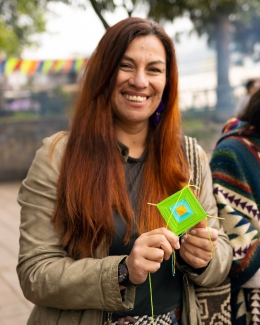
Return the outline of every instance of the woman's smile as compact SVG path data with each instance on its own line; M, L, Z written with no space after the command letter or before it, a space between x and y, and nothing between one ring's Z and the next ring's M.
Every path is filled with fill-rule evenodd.
M123 94L124 97L128 100L132 102L136 102L138 103L146 101L148 97L139 95L135 95Z

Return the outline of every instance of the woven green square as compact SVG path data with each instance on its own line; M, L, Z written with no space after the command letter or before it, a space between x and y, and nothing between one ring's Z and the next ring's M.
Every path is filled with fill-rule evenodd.
M186 186L181 190L174 194L157 204L157 206L167 225L171 230L174 234L179 235L185 232L204 219L208 217L206 213L188 186Z

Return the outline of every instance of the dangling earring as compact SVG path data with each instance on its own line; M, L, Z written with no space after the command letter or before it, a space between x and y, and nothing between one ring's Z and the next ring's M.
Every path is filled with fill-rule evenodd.
M158 126L156 125L158 124L160 120L160 116L163 111L164 111L165 107L165 106L161 101L155 112L153 118L153 122L154 126Z

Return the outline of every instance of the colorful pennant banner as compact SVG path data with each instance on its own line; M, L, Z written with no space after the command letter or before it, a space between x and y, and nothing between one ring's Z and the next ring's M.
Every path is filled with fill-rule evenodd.
M17 58L10 58L6 59L0 59L0 74L5 74L3 75L8 76L14 72L20 72L23 74L31 76L36 72L45 74L65 73L75 72L77 73L83 69L87 63L88 58L69 59L53 60L25 60Z

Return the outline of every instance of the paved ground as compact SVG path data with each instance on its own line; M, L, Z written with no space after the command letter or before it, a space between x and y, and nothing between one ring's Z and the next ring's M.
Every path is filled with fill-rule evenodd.
M16 199L20 183L0 183L0 325L25 325L33 305L23 297L18 280L16 272L16 268L18 252L19 230L19 223L20 219L19 212L19 206Z

